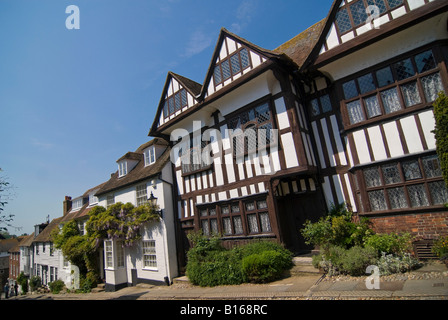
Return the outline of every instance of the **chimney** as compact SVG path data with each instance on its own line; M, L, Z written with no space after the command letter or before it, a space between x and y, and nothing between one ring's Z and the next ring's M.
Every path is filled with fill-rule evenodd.
M72 206L72 198L69 196L65 196L65 200L63 202L63 216L64 216L71 210Z

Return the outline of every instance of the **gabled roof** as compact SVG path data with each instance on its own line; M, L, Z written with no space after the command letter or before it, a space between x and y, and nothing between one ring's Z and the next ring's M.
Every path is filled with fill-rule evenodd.
M273 51L280 53L283 53L290 57L298 66L302 66L312 51L315 47L322 33L322 31L326 23L327 19L323 19L280 46Z
M32 232L32 233L27 236L26 236L22 239L18 245L20 246L18 247L27 247L31 246L34 239L34 232Z
M146 167L142 157L142 158L136 166L124 176L119 178L118 175L118 171L111 175L111 177L96 194L96 197L118 189L131 185L138 182L160 174L162 170L165 166L170 160L170 149L167 145L167 147L163 154L157 159L155 163L147 166ZM143 151L142 145L137 149L136 153L142 153ZM166 142L161 142L163 146L166 145ZM164 141L163 139L159 139L158 141ZM147 142L144 146L148 147Z
M261 56L266 60L272 60L270 59L280 60L289 65L293 65L297 67L292 59L282 52L278 52L262 48L232 33L224 28L222 28L219 35L210 64L207 71L204 82L202 85L187 78L179 75L172 72L168 72L164 87L154 120L148 135L151 136L155 136L163 110L165 98L171 79L174 78L178 81L191 93L198 103L191 109L195 110L202 107L202 104L206 98L210 82L213 76L215 66L225 39L228 38L248 48L252 51ZM192 112L192 110L187 111Z
M9 238L11 239L6 239L0 240L0 252L7 252L11 249L15 247L19 242L16 238Z

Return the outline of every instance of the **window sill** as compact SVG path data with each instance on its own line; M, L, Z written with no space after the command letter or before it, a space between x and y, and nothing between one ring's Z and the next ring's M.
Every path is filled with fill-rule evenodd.
M154 267L143 267L142 269L143 271L147 271L158 272L159 271L158 268Z

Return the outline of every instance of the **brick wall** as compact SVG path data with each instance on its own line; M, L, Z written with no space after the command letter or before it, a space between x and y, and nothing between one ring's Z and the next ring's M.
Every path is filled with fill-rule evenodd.
M402 214L393 216L375 217L369 218L372 223L372 228L378 233L389 233L394 232L398 233L403 232L410 232L416 239L414 240L432 239L436 239L440 236L448 235L448 212L439 212L435 213Z

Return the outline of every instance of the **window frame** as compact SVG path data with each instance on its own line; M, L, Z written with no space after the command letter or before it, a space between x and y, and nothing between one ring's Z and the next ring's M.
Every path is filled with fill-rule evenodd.
M339 92L342 118L346 129L351 129L381 120L393 118L400 115L433 106L432 105L433 101L428 101L425 92L425 87L422 79L438 74L442 88L447 93L447 87L443 81L444 71L440 64L441 58L440 47L437 45L423 47L405 54L399 57L392 59L352 76L339 80L337 86ZM397 73L393 66L410 58L415 72L413 76L398 81ZM418 65L416 61L416 57L427 52L432 52L435 66L432 69L419 72ZM416 83L417 92L420 98L420 102L407 106L405 93L403 91L403 87ZM399 103L399 109L394 111L386 112L387 102L384 101L386 92L392 92L392 89L396 94L396 98ZM359 79L364 77L370 74L374 82L375 89L361 93ZM369 110L365 100L376 96L376 102L381 113L369 117ZM362 118L354 122L350 119L350 113L347 106L359 101L359 112ZM378 73L389 68L392 78L392 82L381 86L378 77ZM357 95L346 98L343 86L351 82L354 82ZM393 107L398 107L394 103Z
M242 74L245 70L249 68L251 69L253 64L252 63L251 56L249 48L245 47L246 46L242 46L233 52L223 59L216 63L212 75L213 81L215 88L220 85L224 85L225 81L232 79L238 74ZM232 67L232 58L237 56L238 60L239 70L235 72ZM248 61L247 66L243 66L243 62L241 54L244 49L247 53ZM224 78L224 74L222 66L224 63L228 63L229 67L229 76ZM220 79L218 82L216 75L217 70L219 71Z
M142 269L145 270L156 271L158 270L157 257L157 244L156 240L152 239L146 239L142 240ZM151 263L155 263L155 265L150 265L146 265L146 261L147 261L151 264ZM152 244L154 245L150 245L146 249L145 244ZM145 259L145 256L148 256L150 258L148 260ZM151 257L155 257L152 261Z
M144 184L138 185L136 187L136 206L140 206L146 204L148 200L147 186L147 185L145 182ZM143 191L144 189L144 193L143 195ZM138 203L141 202L140 204Z
M154 164L156 161L155 146L151 146L146 149L145 149L144 153L145 167Z
M125 160L118 162L118 177L120 178L126 176L128 171L127 166L127 161Z
M433 162L438 155L434 153L427 153L421 155L409 157L404 159L396 160L396 159L363 167L358 169L355 174L355 179L358 181L357 188L360 188L362 213L368 214L372 214L392 212L398 212L414 210L420 210L440 208L444 208L444 204L436 204L432 191L430 186L434 183L444 182L442 175L437 175L429 176L425 167L425 161L431 158ZM393 208L389 190L402 188L405 201L408 206ZM418 187L424 191L428 205L413 205L413 201L416 201L412 197L410 189ZM378 210L373 209L369 193L382 191L384 202L384 209ZM396 165L400 180L393 182L387 182L384 167ZM413 162L418 164L418 168L420 173L420 177L410 176L407 179L405 164ZM378 174L379 184L370 187L364 173L368 170L375 171L375 168ZM445 187L448 193L448 188ZM438 164L440 168L440 162Z
M182 111L183 108L188 107L188 93L185 88L182 88L177 91L171 95L166 98L163 107L163 113L164 119L168 118L173 115L177 113L178 111Z

